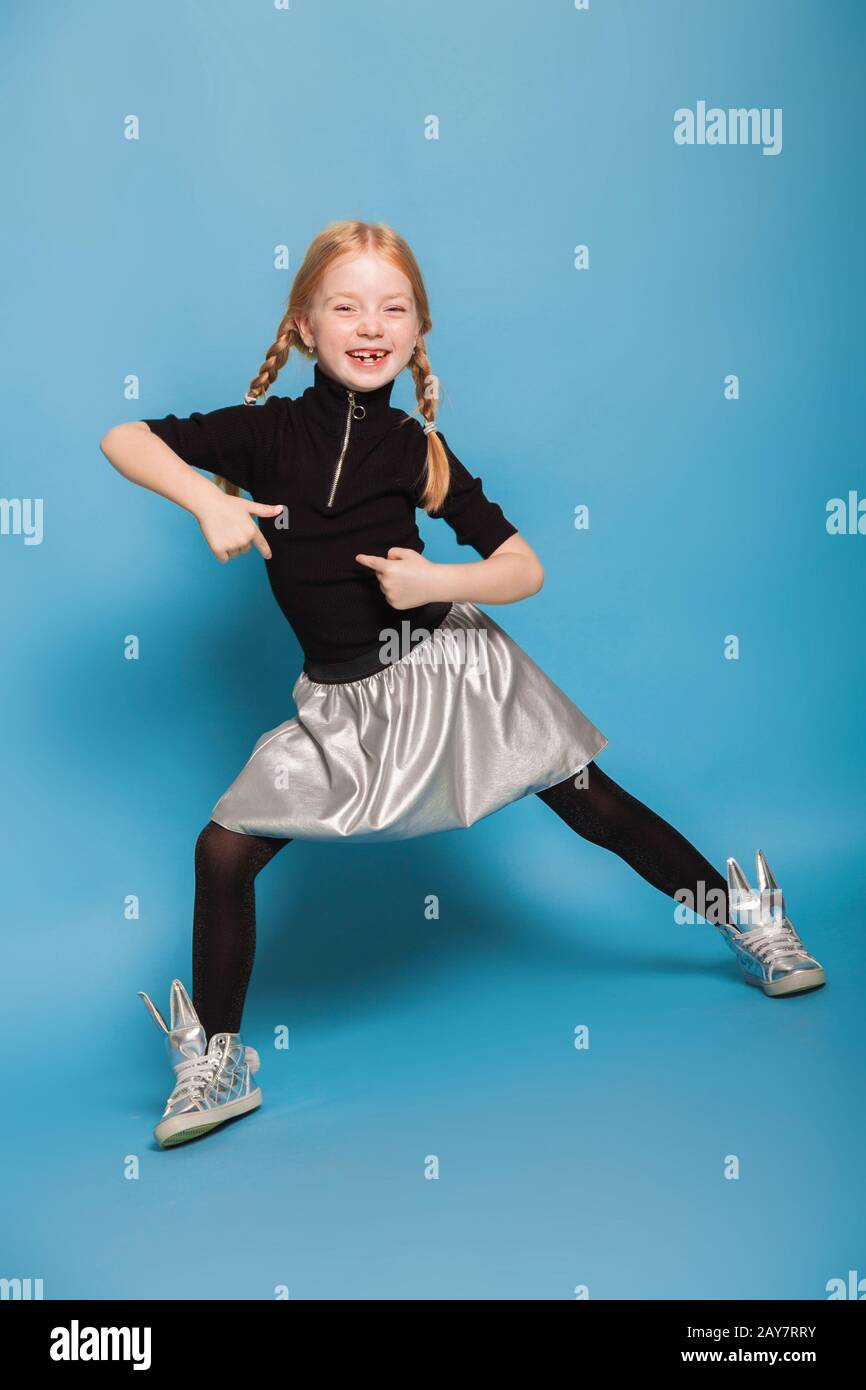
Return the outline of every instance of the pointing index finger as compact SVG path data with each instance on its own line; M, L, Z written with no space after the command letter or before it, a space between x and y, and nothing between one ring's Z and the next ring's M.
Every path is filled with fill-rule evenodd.
M283 510L285 504L265 504L247 500L246 505L249 512L254 515L266 517L269 517Z
M266 559L272 559L272 554L271 549L258 527L255 527L255 533L253 537L253 542L264 557Z

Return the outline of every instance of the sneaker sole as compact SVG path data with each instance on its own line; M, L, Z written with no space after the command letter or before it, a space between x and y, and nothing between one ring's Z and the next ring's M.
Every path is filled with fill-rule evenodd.
M806 991L823 985L826 981L825 973L822 967L814 970L795 971L792 975L782 977L774 981L766 982L744 971L742 973L747 982L763 989L766 994L772 996L786 995Z
M261 1088L257 1088L244 1097L212 1111L200 1112L202 1118L191 1124L189 1115L172 1116L161 1122L154 1128L154 1136L162 1148L178 1145L208 1133L230 1119L249 1112L260 1106L262 1101Z

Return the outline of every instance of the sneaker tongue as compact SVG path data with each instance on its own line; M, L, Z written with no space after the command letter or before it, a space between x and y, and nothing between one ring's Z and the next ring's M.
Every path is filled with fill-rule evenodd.
M204 1028L200 1023L195 1023L177 1027L168 1031L166 1039L172 1065L176 1065L188 1059L206 1054L206 1040Z

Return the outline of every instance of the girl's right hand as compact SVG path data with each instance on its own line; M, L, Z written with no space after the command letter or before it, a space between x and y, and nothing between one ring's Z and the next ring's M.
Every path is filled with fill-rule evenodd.
M264 504L226 494L215 486L215 496L209 498L196 514L200 528L213 554L221 564L256 546L266 559L272 559L272 553L253 516L274 517L284 510L283 504Z

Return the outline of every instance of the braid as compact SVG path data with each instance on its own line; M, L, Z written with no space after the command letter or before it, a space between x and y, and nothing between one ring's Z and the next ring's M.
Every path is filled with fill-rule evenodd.
M450 481L450 467L444 447L434 429L427 433L426 482L421 504L428 513L438 511L446 498ZM426 422L435 421L435 402L438 398L438 379L434 376L421 336L409 364L415 387L418 408Z
M295 314L293 310L287 310L280 323L274 341L266 353L260 370L250 383L248 390L244 398L244 404L254 406L257 400L265 394L286 362L292 347L303 348L304 344L295 324ZM240 489L228 480L215 474L215 481L228 495L240 496Z
M268 350L258 374L252 379L244 403L252 403L265 393L273 383L278 373L285 364L292 346L303 347L302 339L296 327L294 310L289 309L285 314L278 328L274 342Z

